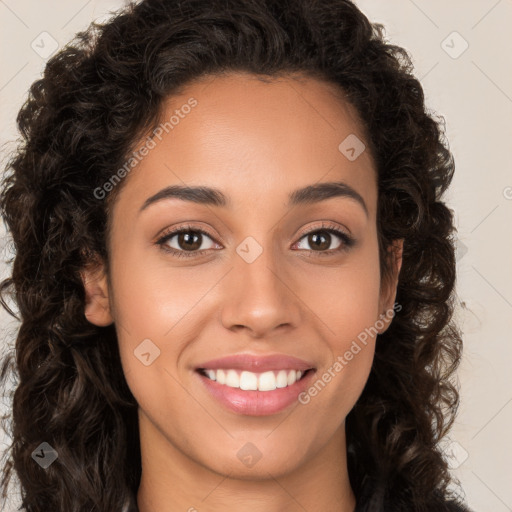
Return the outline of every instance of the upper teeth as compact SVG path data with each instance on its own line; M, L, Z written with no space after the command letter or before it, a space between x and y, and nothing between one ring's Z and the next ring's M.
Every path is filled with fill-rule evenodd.
M279 388L283 388L291 385L301 378L303 371L293 370L268 371L261 373L255 373L247 371L243 371L239 372L232 369L206 369L205 372L209 378L227 386L237 388L244 390L249 390L270 391Z

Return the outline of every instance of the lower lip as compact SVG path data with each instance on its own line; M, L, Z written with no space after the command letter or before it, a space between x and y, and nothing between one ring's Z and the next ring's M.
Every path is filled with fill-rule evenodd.
M311 369L305 376L291 385L283 388L277 388L271 391L245 390L224 385L210 379L197 371L195 373L200 377L206 388L214 398L226 407L231 411L241 414L255 416L263 416L275 414L282 411L298 400L298 395L307 388L315 371Z

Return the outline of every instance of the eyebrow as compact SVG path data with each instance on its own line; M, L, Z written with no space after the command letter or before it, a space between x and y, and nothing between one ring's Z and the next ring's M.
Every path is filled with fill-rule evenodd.
M232 204L228 196L218 189L204 186L194 186L172 185L161 190L147 199L141 207L139 213L146 209L151 205L157 202L170 198L174 198L199 204L221 207L230 207ZM369 215L367 206L362 196L354 189L344 182L323 182L295 190L290 193L289 198L288 207L317 203L335 197L344 197L355 200L363 209L368 217Z

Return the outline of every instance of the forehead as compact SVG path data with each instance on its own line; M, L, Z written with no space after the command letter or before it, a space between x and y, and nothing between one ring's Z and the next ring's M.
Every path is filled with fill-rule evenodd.
M157 137L153 136L152 147L128 175L118 202L140 207L149 196L170 185L208 186L222 190L234 205L248 204L249 196L261 206L267 198L273 201L279 196L285 204L291 190L321 182L344 181L363 196L368 205L369 213L374 215L376 196L376 179L373 159L368 150L364 150L355 160L347 158L345 141L364 144L364 131L355 108L343 99L342 92L332 84L304 76L289 76L260 80L254 75L240 72L201 78L184 87L181 92L170 97L163 103ZM139 150L149 139L145 139L138 145Z

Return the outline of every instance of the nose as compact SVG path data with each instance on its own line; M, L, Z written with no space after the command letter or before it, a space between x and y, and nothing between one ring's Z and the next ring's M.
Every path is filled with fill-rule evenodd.
M249 335L254 338L270 338L274 332L298 327L301 315L301 301L297 294L293 281L283 269L283 263L269 251L265 251L254 261L249 263L236 256L233 268L224 284L224 292L222 313L221 317L223 326L233 332L246 330Z

